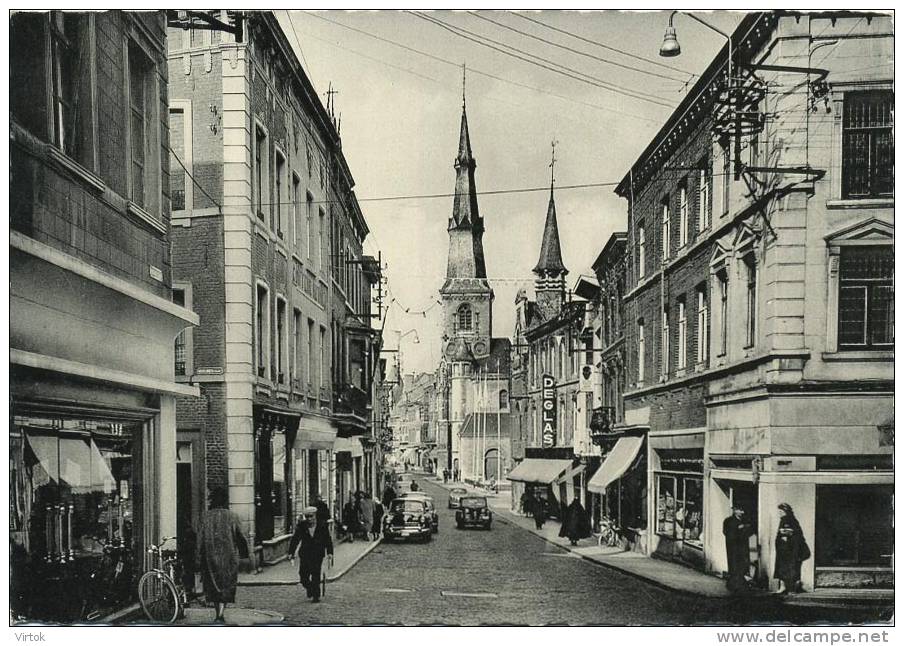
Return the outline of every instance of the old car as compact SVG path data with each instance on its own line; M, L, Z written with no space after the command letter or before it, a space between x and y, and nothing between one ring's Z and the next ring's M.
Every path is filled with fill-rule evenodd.
M438 533L439 527L439 517L435 505L434 499L428 495L418 491L408 491L400 495L400 498L423 500L427 505L428 513L431 515L432 533Z
M460 487L455 488L451 489L448 500L448 508L452 509L458 507L462 497L467 495L468 493L467 489Z
M425 542L431 539L433 531L432 516L428 509L427 502L418 498L396 498L390 505L384 517L383 524L383 535L385 540L406 539L419 539Z
M459 507L456 512L456 524L457 528L462 529L466 527L481 527L488 530L491 529L493 515L491 510L489 509L486 497L480 496L466 496L461 498Z

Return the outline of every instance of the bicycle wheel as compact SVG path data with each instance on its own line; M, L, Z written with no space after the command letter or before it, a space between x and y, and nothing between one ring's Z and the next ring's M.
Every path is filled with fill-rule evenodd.
M172 581L162 573L157 571L149 571L142 576L139 582L138 588L140 605L148 619L154 622L167 623L173 623L180 612L181 605L176 588Z

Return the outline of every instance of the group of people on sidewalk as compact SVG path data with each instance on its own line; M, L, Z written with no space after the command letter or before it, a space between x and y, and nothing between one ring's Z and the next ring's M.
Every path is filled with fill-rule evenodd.
M575 495L574 500L560 513L561 521L559 537L568 538L571 545L577 545L578 540L592 536L592 528L589 515L580 501L579 495ZM548 517L547 502L536 490L533 495L527 492L523 493L520 500L522 513L533 518L537 530L542 529Z
M373 499L368 492L360 490L349 495L349 500L343 507L341 520L342 530L349 542L354 542L355 538L361 538L365 540L378 540L380 535L384 513L384 507L380 500Z
M784 595L801 591L801 564L812 556L792 507L787 503L780 503L778 507L780 517L775 542L775 559L773 577L779 581L777 594ZM739 503L732 506L732 515L723 521L723 533L725 537L728 566L728 577L725 583L731 593L739 594L749 592L753 589L752 584L749 538L756 534L756 526L745 518L746 511Z

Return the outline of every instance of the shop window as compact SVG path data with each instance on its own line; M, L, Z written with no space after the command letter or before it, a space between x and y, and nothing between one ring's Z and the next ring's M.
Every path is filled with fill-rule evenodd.
M820 567L891 567L894 549L894 536L893 485L816 485L816 517L815 566Z
M894 340L894 288L893 283L894 249L889 245L870 247L844 247L841 251L839 274L838 342L841 349L859 349L892 347Z
M133 587L132 574L140 569L142 526L142 491L147 490L140 481L141 456L140 425L83 420L15 417L10 430L10 574L12 581L20 585L15 603L31 617L67 621L79 618L83 599L95 594L109 594L126 602ZM107 550L125 576L116 579L122 591L105 582L103 589L90 589L96 583L87 575L100 569Z
M702 547L703 521L703 480L699 477L668 475L656 475L657 490L656 529L657 534L693 545Z
M886 90L867 92L849 92L844 95L842 140L842 198L855 198L891 196L894 188L893 91Z
M285 433L274 433L272 437L273 448L272 453L272 473L273 479L271 492L274 531L274 535L291 531L290 524L289 493L286 485L287 481L288 459L289 455L287 438Z

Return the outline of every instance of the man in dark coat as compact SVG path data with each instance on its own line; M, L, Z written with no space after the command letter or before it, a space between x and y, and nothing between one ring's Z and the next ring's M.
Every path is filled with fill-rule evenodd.
M755 533L754 525L744 518L746 512L739 506L735 504L732 508L732 515L723 520L723 533L725 538L728 567L728 577L726 585L730 592L738 592L747 589L747 581L745 577L749 574L750 562L749 537Z
M577 495L566 509L559 534L560 537L567 537L572 545L576 545L579 539L591 536L591 530L589 518Z
M545 502L538 492L535 498L532 502L531 507L536 529L542 529L546 519L546 506Z
M384 508L388 509L392 502L397 496L395 489L391 485L387 485L384 491L382 501Z
M299 555L299 571L300 581L307 591L307 596L315 603L319 602L321 591L321 570L324 557L328 554L332 562L333 552L333 544L326 524L316 521L317 507L306 507L303 512L304 516L297 524L289 546L290 559L293 563L297 548Z
M373 519L372 528L373 540L378 540L382 531L382 522L384 515L384 508L378 499L373 501Z
M358 532L358 512L354 493L350 491L348 500L343 507L342 516L342 521L348 542L354 542L355 537Z
M318 495L314 506L316 507L316 519L318 523L326 523L329 521L330 517L329 507L321 495Z

